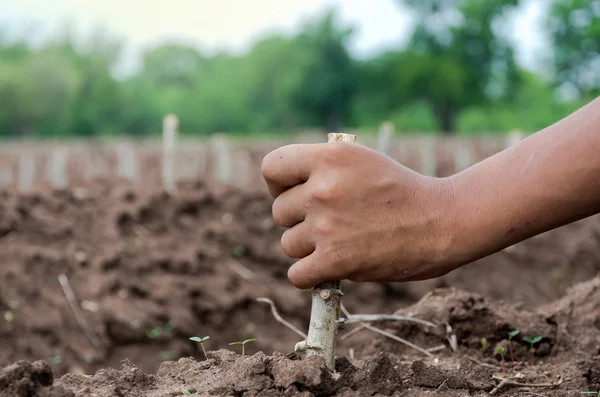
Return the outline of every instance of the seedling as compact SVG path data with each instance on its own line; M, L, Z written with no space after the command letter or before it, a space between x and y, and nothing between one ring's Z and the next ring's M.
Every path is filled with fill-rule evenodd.
M191 395L191 394L187 389L183 388L181 388L181 391L183 395Z
M488 344L488 342L486 338L481 338L482 355L485 356L487 350Z
M497 354L501 356L501 371L504 372L504 366L505 362L504 355L505 349L502 347L498 347L496 351Z
M541 336L530 337L532 336L525 336L524 335L523 340L529 343L530 343L530 350L532 358L532 362L534 366L535 364L535 356L534 351L535 353L534 345L542 340Z
M229 343L230 346L235 345L241 345L242 349L242 356L245 355L245 344L256 341L256 339L248 339L242 342L235 342Z
M203 352L206 359L208 359L207 356L205 348L203 344L206 340L210 339L209 335L202 338L198 337L194 336L196 337L190 337L189 339L191 340L199 343L201 347Z
M235 245L232 251L234 256L241 257L245 255L246 253L246 249L244 246L240 245Z
M595 396L600 397L600 391L597 392L593 391L587 391L585 392L580 392L580 394L585 395L589 395L587 394L593 395L597 395Z
M514 362L514 357L511 342L512 338L519 334L520 331L516 330L514 330L508 333L509 337L509 344L508 342L510 352L511 360L511 362L515 363Z

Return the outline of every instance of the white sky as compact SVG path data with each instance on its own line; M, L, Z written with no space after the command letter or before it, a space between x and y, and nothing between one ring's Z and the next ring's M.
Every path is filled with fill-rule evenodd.
M289 31L295 28L301 19L311 15L328 5L335 5L340 9L343 20L351 23L358 28L351 49L356 56L364 56L372 54L394 45L405 43L411 28L411 20L406 11L400 8L396 0L151 0L0 0L0 28L8 26L10 32L27 37L34 41L42 41L58 30L64 22L74 23L78 31L87 32L97 26L105 26L126 40L124 67L131 68L139 52L145 47L157 41L174 39L196 44L205 49L225 48L236 51L244 51L261 35L272 30ZM513 27L508 27L519 44L518 56L524 66L533 67L533 54L542 49L544 40L540 32L541 3L546 0L530 0L519 13Z

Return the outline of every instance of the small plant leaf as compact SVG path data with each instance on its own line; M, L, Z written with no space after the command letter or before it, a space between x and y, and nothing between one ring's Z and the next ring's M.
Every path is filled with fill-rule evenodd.
M530 336L525 336L524 335L523 340L529 343L533 343L533 338Z
M201 343L211 338L208 336L206 336L202 338L195 336L194 337L190 337L189 340L194 341L200 343Z
M520 331L518 330L514 330L508 333L509 335L509 339L511 339L517 335L518 335Z
M191 394L187 389L183 388L181 388L181 391L183 395L191 395Z
M227 344L231 346L234 345L241 345L244 343L242 342L234 342Z
M206 340L210 339L210 336L206 336L202 338L202 342L206 341Z
M498 347L496 351L497 353L502 355L504 352L504 348L502 347Z
M533 338L533 344L540 342L542 340L542 336L537 336Z
M253 338L254 339L248 339L242 342L243 346L244 345L247 343L254 342L257 340Z

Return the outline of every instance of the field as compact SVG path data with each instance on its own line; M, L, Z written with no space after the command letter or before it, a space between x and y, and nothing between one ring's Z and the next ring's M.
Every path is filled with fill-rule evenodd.
M338 340L337 376L331 375L318 360L305 361L293 352L294 345L303 338L276 320L269 305L256 299L270 298L283 318L306 333L310 312L310 293L292 288L285 275L292 261L283 254L278 241L283 230L271 218L271 198L267 196L258 169L263 155L280 143L233 143L226 167L209 143L188 145L177 155L178 188L168 194L162 188L159 144L131 144L136 166L118 166L124 161L114 145L66 144L69 154L62 168L51 166L53 153L48 144L19 144L3 150L0 159L5 174L0 211L0 369L0 396L179 396L185 391L198 396L464 396L574 396L600 389L600 217L589 218L516 245L438 279L411 283L344 283L344 305L353 314L399 314L431 322L433 327L414 322L380 321L371 325L420 347L423 352L358 324L348 324ZM438 141L429 160L423 155L425 146L420 140L394 141L389 154L414 169L441 176L448 175L468 162L480 160L504 148L503 140ZM35 174L26 191L18 191L23 153L36 153ZM208 337L206 358L191 336ZM245 346L245 355L228 343L256 338ZM532 350L525 336L540 336ZM509 331L520 331L509 343ZM504 360L495 352L504 347Z

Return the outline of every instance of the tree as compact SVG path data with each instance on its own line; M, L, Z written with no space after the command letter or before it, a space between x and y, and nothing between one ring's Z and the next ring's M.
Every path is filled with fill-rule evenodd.
M457 117L462 110L470 106L484 104L491 101L498 101L510 95L518 81L518 69L514 60L513 51L507 38L498 33L494 26L506 18L508 10L517 6L518 0L406 0L402 2L413 11L418 20L409 45L404 54L389 58L388 68L396 68L398 85L404 87L407 98L411 100L421 100L430 104L438 120L439 126L443 132L449 134L456 130Z
M358 87L358 77L356 64L347 49L347 42L353 32L351 28L338 26L336 10L327 10L322 17L315 22L306 23L300 34L296 37L294 51L299 62L297 72L294 76L294 81L290 81L290 89L294 94L292 103L308 117L310 122L320 126L326 127L331 131L336 130L349 119L352 103Z
M561 0L553 1L549 21L549 25L554 52L554 64L556 71L556 81L557 85L569 88L575 91L576 96L584 98L593 95L597 95L600 91L600 34L600 0Z

